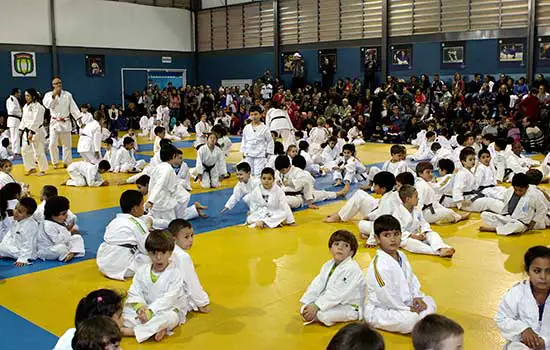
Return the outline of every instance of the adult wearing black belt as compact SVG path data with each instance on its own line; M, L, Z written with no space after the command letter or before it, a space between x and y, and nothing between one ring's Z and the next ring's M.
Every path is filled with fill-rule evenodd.
M17 158L20 153L19 131L19 126L21 119L22 115L22 111L20 105L19 100L21 93L17 87L11 90L10 96L6 99L6 108L8 116L7 121L7 126L9 130L10 136L10 141L13 157Z
M72 162L72 139L71 137L72 125L70 117L72 115L77 121L81 119L81 113L76 103L73 98L71 93L62 89L62 81L58 78L54 78L52 82L53 90L45 94L43 101L44 106L50 110L51 119L50 120L50 129L49 148L52 164L54 168L58 168L59 159L58 142L61 141L63 154L63 164L65 168Z
M21 136L21 152L26 175L29 175L36 170L35 158L37 162L39 169L37 176L43 176L48 168L48 164L45 152L44 141L45 143L44 117L45 109L39 102L40 97L35 89L29 89L25 91L25 97L26 103L23 109L22 119L19 128Z

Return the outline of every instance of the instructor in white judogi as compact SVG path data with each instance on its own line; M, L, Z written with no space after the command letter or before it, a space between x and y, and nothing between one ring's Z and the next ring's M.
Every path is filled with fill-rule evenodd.
M22 116L22 110L19 102L19 98L21 93L18 88L13 88L9 96L6 101L6 109L8 117L7 120L7 126L9 130L10 136L10 142L14 158L16 158L20 151L19 133L18 131Z
M50 110L51 117L50 124L49 152L51 157L52 165L56 168L59 162L59 155L57 147L59 139L61 140L63 155L63 162L65 168L71 163L72 159L71 149L72 145L71 133L72 127L70 116L71 114L77 121L82 117L79 109L73 98L71 93L62 89L62 82L60 78L55 78L52 82L53 90L45 94L43 101L43 105Z

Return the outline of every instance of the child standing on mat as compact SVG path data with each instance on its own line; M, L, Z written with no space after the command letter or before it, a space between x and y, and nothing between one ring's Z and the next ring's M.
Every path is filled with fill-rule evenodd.
M184 287L185 291L188 296L190 310L206 313L210 313L210 300L208 294L204 291L197 274L191 257L188 251L193 246L194 238L194 231L190 222L182 219L176 219L169 224L168 229L172 236L175 242L173 257L183 277Z
M365 298L365 281L359 264L353 258L358 250L358 243L356 238L350 231L340 230L333 233L330 238L328 244L332 258L323 265L319 274L312 282L300 300L302 304L300 311L305 323L319 322L327 326L331 326L338 322L347 322L362 319L362 304Z
M436 305L432 298L424 295L420 289L421 285L414 273L406 255L399 251L402 233L399 221L390 215L381 215L374 223L374 231L377 243L380 247L376 252L376 256L370 263L366 274L367 292L367 302L365 306L365 321L375 327L386 331L406 334L410 333L417 322L426 316L436 312Z
M268 158L274 154L274 141L267 126L261 122L261 110L259 106L251 106L249 112L252 122L245 126L242 133L242 138L240 151L243 153L244 160L249 164L252 170L252 175L259 176L263 168L266 167Z

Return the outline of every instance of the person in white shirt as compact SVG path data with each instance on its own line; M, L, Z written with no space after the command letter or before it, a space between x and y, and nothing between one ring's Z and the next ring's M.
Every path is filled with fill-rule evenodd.
M14 210L13 215L14 220L13 224L0 243L0 257L6 257L16 259L15 266L20 267L30 264L30 260L35 260L37 256L37 239L38 225L32 217L37 207L36 201L30 197L25 197L20 199Z
M29 175L36 170L36 160L38 164L39 170L38 176L43 176L48 168L44 145L45 131L43 126L45 109L39 102L39 96L36 90L32 89L28 89L25 93L26 104L23 109L23 117L19 126L21 137L21 150L25 171L25 175Z
M240 151L242 151L245 161L251 166L253 176L259 176L262 169L266 166L268 158L274 153L274 140L267 126L261 122L261 112L258 106L251 106L249 111L252 122L245 126L242 133L242 138Z
M188 298L188 303L190 310L206 313L210 313L210 300L208 295L204 290L199 279L190 255L188 251L193 246L194 231L191 225L188 221L181 219L176 219L169 223L168 230L172 236L175 242L175 248L172 257L180 271L183 277L184 289Z
M62 80L56 77L52 82L53 87L53 91L47 92L44 97L43 101L44 107L50 110L51 117L50 121L49 148L52 164L56 169L59 162L59 152L57 146L60 139L63 151L63 163L65 168L72 162L72 143L71 134L72 126L70 116L72 115L77 121L81 119L81 114L72 96L69 92L62 89Z
M6 101L6 109L8 117L7 120L7 126L9 130L9 135L12 151L14 158L20 153L20 148L19 135L18 131L20 122L22 117L22 112L19 100L21 92L19 88L15 88L11 91L10 95Z
M93 164L97 164L101 159L100 150L101 152L102 126L105 117L102 111L96 111L92 121L86 123L84 127L80 129L80 136L77 145L77 150L83 159Z

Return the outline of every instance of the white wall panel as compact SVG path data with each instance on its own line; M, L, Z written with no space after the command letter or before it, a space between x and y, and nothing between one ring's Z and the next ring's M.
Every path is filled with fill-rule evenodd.
M202 9L206 9L224 6L226 5L226 0L202 0L201 5L202 5ZM231 5L249 3L254 1L256 0L227 0L227 5Z
M55 0L57 45L63 46L133 49L179 51L187 52L193 50L192 15L190 11L181 9L146 6L120 2L97 0ZM16 2L26 2L30 0Z
M45 45L51 45L49 15L49 0L0 0L0 43L5 44L22 44Z

